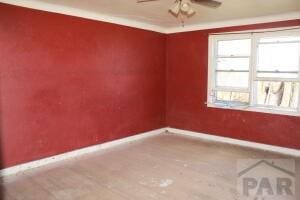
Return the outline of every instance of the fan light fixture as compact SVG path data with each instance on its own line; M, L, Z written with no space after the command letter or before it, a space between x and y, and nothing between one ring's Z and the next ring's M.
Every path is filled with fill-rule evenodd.
M178 15L180 11L181 7L180 3L176 3L171 9L169 9L170 12L175 15Z
M186 2L183 3L182 0L176 0L175 3L175 5L173 7L169 9L169 12L177 17L179 14L183 14L185 15L190 16L194 14L195 14L195 12L191 7L190 3Z
M175 0L175 4L169 9L169 13L181 21L181 22L184 27L184 20L187 18L191 17L196 13L191 4L197 4L208 7L213 8L217 8L221 6L222 2L219 2L219 0ZM160 1L158 0L137 0L138 3L150 2L155 1Z
M176 0L175 3L175 4L171 9L170 7L169 11L174 17L179 18L182 24L183 27L184 25L184 18L190 17L194 15L196 12L192 9L191 4L187 2L183 2L182 0Z
M183 3L181 6L181 11L187 13L190 9L191 7L189 3Z

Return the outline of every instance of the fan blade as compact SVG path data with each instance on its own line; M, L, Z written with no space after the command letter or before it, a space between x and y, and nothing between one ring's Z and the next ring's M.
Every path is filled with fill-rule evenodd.
M137 0L137 3L141 3L155 1L159 1L157 0Z
M221 6L222 3L214 0L191 0L192 2L198 4L214 8L216 8L220 6Z

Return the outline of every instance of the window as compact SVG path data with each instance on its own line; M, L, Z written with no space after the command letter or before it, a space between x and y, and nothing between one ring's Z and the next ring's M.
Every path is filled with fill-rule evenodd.
M300 30L291 30L289 31L283 31L246 34L242 34L211 35L209 39L209 58L208 93L208 106L259 111L266 112L287 114L300 116Z

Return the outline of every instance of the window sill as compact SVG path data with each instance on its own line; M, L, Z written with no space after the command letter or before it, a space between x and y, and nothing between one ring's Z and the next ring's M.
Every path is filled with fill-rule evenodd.
M208 102L207 107L216 108L224 109L235 110L245 111L256 112L262 113L275 114L280 115L295 116L300 117L300 112L288 110L279 110L268 108L257 107L245 106L233 106L235 107L230 106L215 104L209 103Z

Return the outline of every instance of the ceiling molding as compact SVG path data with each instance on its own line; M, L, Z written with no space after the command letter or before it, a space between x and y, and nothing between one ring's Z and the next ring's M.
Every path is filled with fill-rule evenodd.
M146 23L125 19L124 18L107 15L102 14L75 8L54 4L43 2L36 0L0 0L1 3L3 3L24 7L39 10L62 14L84 18L89 19L105 22L121 25L152 31L161 33L165 33L166 32L165 28L158 26Z
M237 19L222 21L206 23L201 23L194 25L187 25L183 28L180 23L177 27L170 27L168 28L141 22L103 14L65 6L43 2L36 0L0 0L0 2L13 5L34 9L57 13L89 19L105 22L121 25L152 31L167 34L185 32L209 29L243 25L263 23L291 20L296 19L300 19L300 11L283 14L265 16L261 17L248 18L242 19Z
M289 20L300 19L300 12L290 12L290 13L275 15L271 15L259 17L240 19L236 19L223 21L207 23L202 23L195 25L188 25L184 27L178 27L170 28L166 29L166 34L176 33L193 31L200 30L229 27L236 26L265 23L280 21L285 21Z

